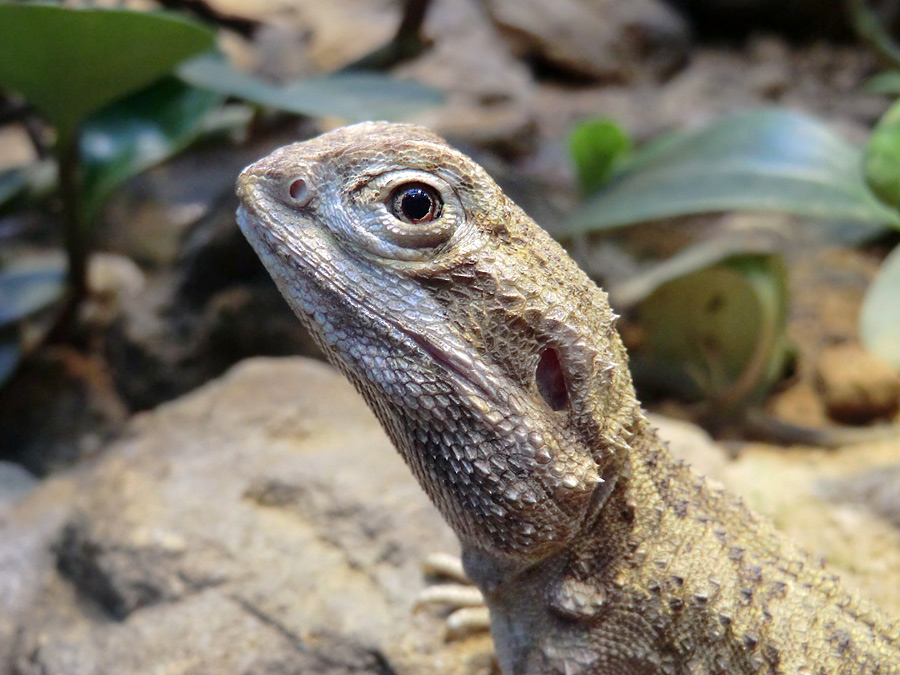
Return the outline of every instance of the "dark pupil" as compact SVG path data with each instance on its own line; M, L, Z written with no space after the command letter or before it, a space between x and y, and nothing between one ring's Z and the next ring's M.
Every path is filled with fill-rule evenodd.
M412 221L420 221L426 218L431 214L433 207L433 201L431 196L422 188L414 187L406 190L401 199L401 209L404 216Z

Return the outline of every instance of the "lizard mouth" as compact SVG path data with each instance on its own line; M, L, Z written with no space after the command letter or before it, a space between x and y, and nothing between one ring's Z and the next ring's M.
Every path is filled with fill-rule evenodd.
M419 351L424 353L428 359L450 375L450 379L456 383L466 394L475 395L487 402L501 404L497 393L501 389L491 376L481 361L476 361L467 355L463 356L458 350L440 347L420 333L409 330L398 323L377 313L379 318L411 342Z

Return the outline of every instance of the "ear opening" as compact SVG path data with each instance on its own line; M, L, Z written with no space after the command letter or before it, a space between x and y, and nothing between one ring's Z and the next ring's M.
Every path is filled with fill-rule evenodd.
M542 353L535 372L535 378L538 389L543 399L552 410L557 411L563 410L568 406L569 394L565 376L558 352L550 346Z

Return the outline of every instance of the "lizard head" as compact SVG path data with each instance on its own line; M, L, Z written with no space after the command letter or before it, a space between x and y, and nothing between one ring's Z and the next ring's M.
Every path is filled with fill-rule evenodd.
M361 392L429 495L467 546L532 561L558 550L585 528L617 477L615 446L625 442L636 407L612 313L603 294L548 235L530 220L477 164L426 129L410 125L370 122L338 129L308 141L284 147L245 169L238 180L239 224L288 301L334 363Z

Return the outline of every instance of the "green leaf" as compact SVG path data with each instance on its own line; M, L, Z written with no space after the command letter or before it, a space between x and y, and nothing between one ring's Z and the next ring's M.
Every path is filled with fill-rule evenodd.
M874 225L900 227L900 215L880 203L865 184L861 169L861 152L819 122L801 115L780 110L762 110L728 115L702 130L670 137L634 154L611 183L584 203L567 224L562 234L569 235L684 215L734 210L777 211L830 220L848 220Z
M890 108L881 119L873 131L867 144L865 154L864 173L870 187L878 198L896 209L900 208L900 102Z
M634 357L635 376L667 390L689 398L705 398L721 409L729 409L762 396L780 376L789 352L785 331L787 311L787 288L785 268L779 255L732 255L721 262L660 284L639 306L639 318L644 337L641 350Z
M860 318L860 332L863 343L868 351L896 367L900 369L900 246L885 259L876 278L868 290L863 301Z
M208 116L222 104L224 98L218 94L188 86L174 78L167 78L106 108L89 118L83 127L80 139L83 168L83 187L82 206L87 220L91 217L116 187L126 180L180 152L205 131Z
M63 137L69 137L88 114L125 95L143 88L171 71L180 61L214 47L214 32L207 27L174 14L139 12L115 9L76 9L36 3L20 4L0 4L0 87L19 93L45 115Z
M65 286L65 265L60 257L55 256L49 257L40 256L33 259L22 260L0 269L0 327L19 321L45 308L62 297Z
M397 80L378 73L338 73L281 86L272 85L236 69L226 61L211 55L202 55L180 66L178 76L192 85L243 99L260 105L273 107L298 114L313 116L333 116L352 121L372 119L397 119L405 117L420 109L438 104L443 98L439 92L416 82Z
M632 147L631 140L621 127L612 120L602 118L584 122L576 126L569 138L570 153L574 161L581 191L586 196L594 193L609 180L616 168L631 151Z

